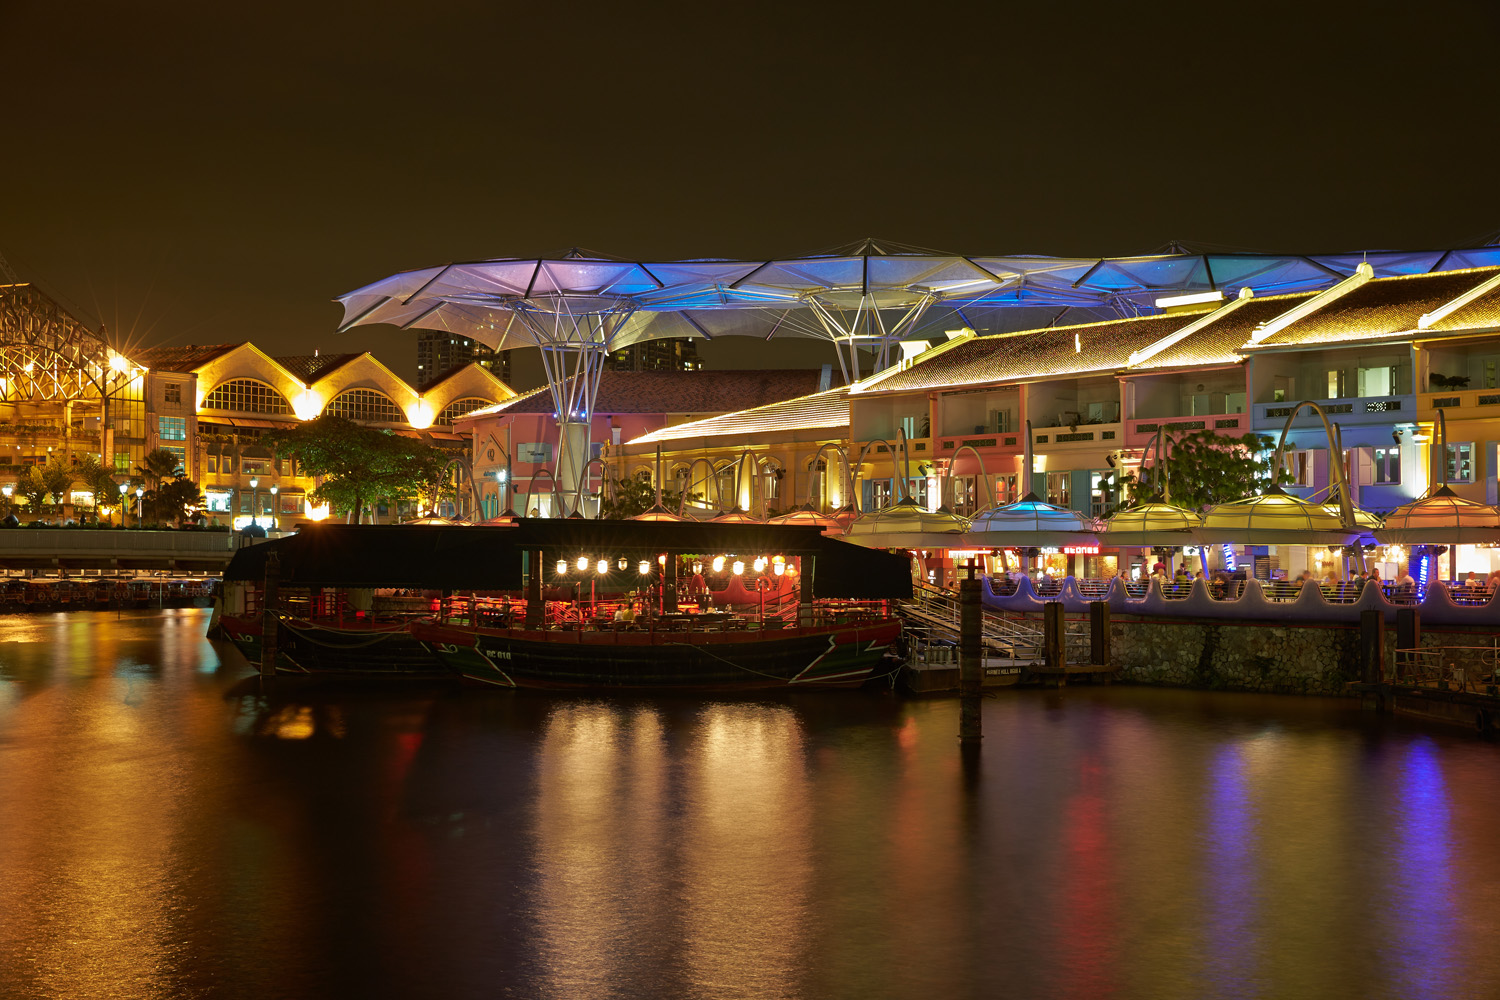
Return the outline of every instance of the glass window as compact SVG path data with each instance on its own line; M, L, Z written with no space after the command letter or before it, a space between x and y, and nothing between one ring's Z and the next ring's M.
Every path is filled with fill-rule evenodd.
M1447 477L1450 482L1459 483L1470 483L1474 481L1473 443L1458 443L1447 445Z
M1046 472L1047 502L1056 506L1067 508L1071 508L1071 472Z
M1107 469L1090 472L1091 496L1090 516L1099 517L1106 516L1113 511L1117 503L1116 498L1117 482L1114 470Z
M186 440L186 419L181 417L158 416L158 435L162 440L181 441Z
M174 471L178 474L185 474L186 467L185 462L185 448L181 446L163 445L160 450L172 453L176 460Z
M1394 366L1379 367L1358 369L1358 387L1360 396L1385 396L1394 393L1396 370Z
M127 473L131 471L131 456L129 452L116 452L114 455L114 471L117 473Z
M487 406L492 405L492 401L474 397L466 397L455 401L447 405L434 423L441 426L451 426L455 418Z
M1283 454L1284 473L1280 481L1284 484L1296 486L1312 486L1315 466L1313 458L1313 451L1289 450Z
M1344 394L1344 374L1342 370L1328 370L1326 374L1327 398L1341 398Z
M1484 361L1484 388L1497 388L1496 367L1496 362L1492 360Z
M1017 477L1014 473L1009 475L1000 475L995 477L995 486L994 501L997 506L1014 502L1020 499L1017 489Z
M1401 480L1401 451L1399 446L1391 447L1378 447L1373 450L1374 468L1373 482L1377 484L1399 484Z
M328 406L324 412L355 420L403 423L407 420L404 413L386 394L374 390L358 388L341 392Z
M977 480L975 476L956 476L951 477L952 499L954 512L964 516L969 516L977 511L977 498L976 494Z
M893 498L893 480L876 480L869 483L871 499L870 509L880 509L890 505Z
M284 397L269 385L252 379L234 379L219 386L206 396L203 403L203 409L210 409L273 414L289 414L293 411Z
M244 475L267 475L269 467L269 462L264 460L259 460L243 459L241 465L241 470Z
M182 400L181 383L173 382L169 382L164 385L164 402L169 403L176 403L180 404Z
M302 510L303 497L296 495L281 495L279 499L280 514L285 515L293 515L300 514Z
M210 455L206 459L206 471L210 473L218 473L218 457Z
M215 512L230 512L232 494L224 491L207 491L205 495L207 502L207 510Z

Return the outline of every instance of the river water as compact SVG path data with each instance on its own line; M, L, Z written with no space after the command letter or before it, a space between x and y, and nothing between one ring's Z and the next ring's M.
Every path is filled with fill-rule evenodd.
M957 750L957 702L847 692L752 700L561 698L483 691L264 690L236 651L204 640L205 611L0 618L0 997L37 997L935 997L1500 997L1500 746L1370 715L1343 701L1118 688L1004 692L985 702L983 751L966 762Z

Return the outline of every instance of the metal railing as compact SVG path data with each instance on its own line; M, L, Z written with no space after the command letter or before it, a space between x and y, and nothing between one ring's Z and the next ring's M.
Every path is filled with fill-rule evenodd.
M923 584L917 584L911 602L898 602L897 609L914 658L929 663L956 663L959 638L959 603L957 594ZM986 655L1014 659L1036 659L1042 656L1043 634L1041 628L1026 621L1008 618L985 608L981 621L981 645Z
M1500 636L1495 636L1489 645L1451 645L1411 648L1399 648L1395 651L1397 683L1472 694L1494 694L1500 682Z

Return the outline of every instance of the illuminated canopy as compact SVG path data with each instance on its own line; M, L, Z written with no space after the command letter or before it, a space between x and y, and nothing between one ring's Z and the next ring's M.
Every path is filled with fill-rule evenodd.
M1098 546L1098 540L1093 531L1095 521L1082 513L1043 502L1033 494L1028 494L1019 501L981 511L973 519L971 528L964 543L984 547L1031 547L1073 545Z
M1384 519L1384 526L1375 530L1375 537L1383 544L1463 544L1500 542L1500 511L1496 507L1461 498L1444 484L1431 495L1396 508Z
M1208 508L1196 536L1204 543L1280 544L1301 545L1348 545L1359 539L1360 529L1346 529L1336 506L1326 506L1285 493L1278 487L1272 487L1266 494Z
M1150 502L1117 511L1107 519L1101 539L1105 545L1128 546L1176 546L1193 544L1192 532L1201 526L1202 517L1191 510L1163 502Z

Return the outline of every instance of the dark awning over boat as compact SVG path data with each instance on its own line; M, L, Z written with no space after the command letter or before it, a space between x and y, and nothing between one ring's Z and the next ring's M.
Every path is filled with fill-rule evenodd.
M511 590L523 587L523 552L541 550L544 560L627 557L632 562L666 552L751 557L759 555L814 556L814 592L817 597L868 599L910 597L910 571L905 556L867 549L824 536L816 526L567 519L522 519L507 526L413 525L363 526L324 524L305 527L294 536L249 547L237 552L224 574L226 580L262 581L270 552L280 553L282 582L289 586L398 587L458 590Z

